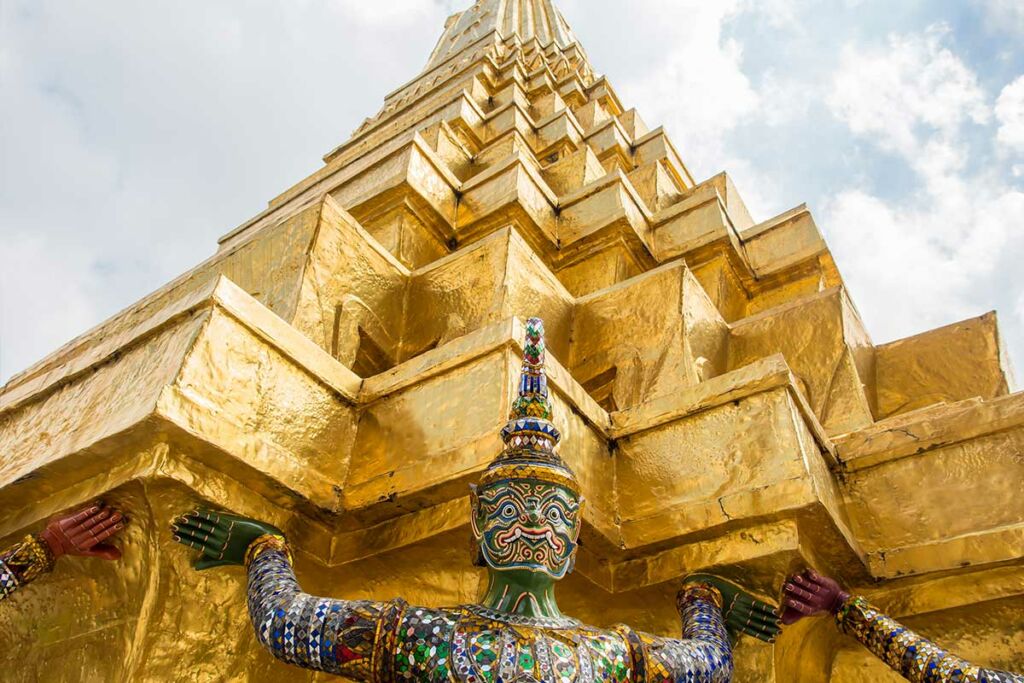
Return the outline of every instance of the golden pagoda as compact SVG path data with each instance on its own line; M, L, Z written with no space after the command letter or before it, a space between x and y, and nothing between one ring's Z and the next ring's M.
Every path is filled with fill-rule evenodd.
M266 210L221 238L214 256L17 375L0 392L0 544L12 542L57 512L101 497L129 514L122 562L71 559L0 607L3 681L295 681L327 679L279 665L257 645L244 605L244 571L194 572L167 529L174 515L203 504L263 519L287 531L306 590L347 598L404 598L425 605L457 604L478 598L483 573L470 563L469 487L502 447L499 433L516 393L525 318L539 315L547 327L549 376L563 458L574 468L588 501L578 565L559 593L567 612L597 626L623 622L654 633L678 633L674 594L688 572L708 571L735 578L776 600L784 576L809 564L836 575L898 619L979 664L1024 670L1024 394L1012 394L994 313L877 347L871 342L811 213L804 205L756 223L727 174L695 180L662 127L650 129L598 73L551 0L483 0L450 18L423 72L387 96L382 110L324 158L324 167L272 200ZM736 645L736 682L838 682L901 680L826 620L805 620L770 645L742 637Z

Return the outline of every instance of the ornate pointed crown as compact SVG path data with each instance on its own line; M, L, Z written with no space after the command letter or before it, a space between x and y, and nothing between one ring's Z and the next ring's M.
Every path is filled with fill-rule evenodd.
M561 485L579 493L579 484L573 472L555 452L560 439L560 433L551 422L552 410L545 369L545 350L543 321L538 318L530 318L526 324L523 361L517 397L513 403L509 420L500 432L505 445L503 452L487 467L480 481L481 488L498 480L517 479L535 479Z

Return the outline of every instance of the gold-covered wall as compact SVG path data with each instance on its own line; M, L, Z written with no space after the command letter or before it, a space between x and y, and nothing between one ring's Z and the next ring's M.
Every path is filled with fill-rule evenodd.
M280 664L258 648L245 612L241 570L192 571L189 554L169 538L168 525L177 514L204 503L266 520L283 528L298 551L298 576L312 593L441 605L475 600L482 585L469 553L468 488L496 452L517 382L525 317L542 316L547 330L550 380L563 457L576 471L588 500L577 571L561 586L560 603L572 615L601 626L621 622L666 635L677 634L674 593L685 574L707 569L741 581L773 600L786 574L809 565L833 574L906 622L979 663L1024 671L1024 508L1021 503L1024 395L1012 393L994 314L875 347L810 212L804 205L757 223L726 173L695 181L663 128L650 129L593 68L563 19L546 0L533 20L496 11L500 0L481 0L469 14L454 17L425 71L399 90L310 176L275 198L264 212L224 236L215 256L20 374L0 390L0 535L9 543L58 512L100 497L124 509L130 518L121 563L72 559L0 605L0 650L5 681L326 681ZM773 646L742 638L736 644L737 682L885 681L889 673L825 621L788 628Z

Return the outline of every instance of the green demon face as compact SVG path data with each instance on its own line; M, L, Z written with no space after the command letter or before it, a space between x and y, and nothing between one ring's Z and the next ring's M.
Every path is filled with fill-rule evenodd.
M516 479L495 482L480 490L473 498L473 532L479 543L486 565L500 571L521 570L544 573L557 580L562 578L571 570L579 536L581 500L577 494L561 486L536 480Z

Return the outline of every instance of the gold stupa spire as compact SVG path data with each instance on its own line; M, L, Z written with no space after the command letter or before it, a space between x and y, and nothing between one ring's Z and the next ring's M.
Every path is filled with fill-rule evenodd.
M544 47L554 44L562 50L577 43L575 35L562 15L554 6L552 0L479 0L471 8L451 16L446 23L444 32L431 55L427 69L434 67L488 36L496 42L516 36L524 43L535 39Z

